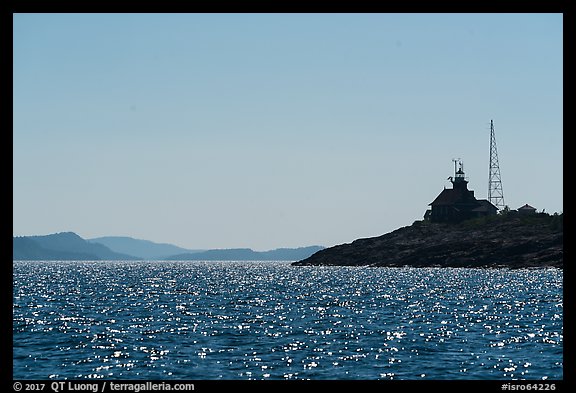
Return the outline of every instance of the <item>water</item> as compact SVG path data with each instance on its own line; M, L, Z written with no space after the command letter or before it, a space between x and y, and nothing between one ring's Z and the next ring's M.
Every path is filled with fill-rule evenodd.
M536 379L563 379L563 322L562 271L555 269L523 270L314 267L293 267L284 262L14 262L13 331L14 379L85 378L139 379Z

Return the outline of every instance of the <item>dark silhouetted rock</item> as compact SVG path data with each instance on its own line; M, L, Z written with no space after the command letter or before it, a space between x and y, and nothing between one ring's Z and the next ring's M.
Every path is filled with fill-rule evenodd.
M525 217L514 214L501 215L465 221L458 224L433 223L421 221L378 237L359 239L353 242L324 249L303 260L293 263L298 266L314 265L381 266L398 267L402 266L423 267L507 267L511 268L550 267L563 268L563 215L550 215L541 213Z

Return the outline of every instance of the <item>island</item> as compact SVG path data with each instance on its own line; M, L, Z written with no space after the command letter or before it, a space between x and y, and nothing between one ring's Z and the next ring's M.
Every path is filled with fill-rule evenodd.
M496 215L489 215L457 222L432 222L428 220L417 221L410 225L380 236L355 240L351 243L334 246L317 252L309 257L291 264L297 266L367 266L390 267L463 267L525 268L546 267L563 268L563 214L551 214L544 213L522 214L517 211L504 211Z

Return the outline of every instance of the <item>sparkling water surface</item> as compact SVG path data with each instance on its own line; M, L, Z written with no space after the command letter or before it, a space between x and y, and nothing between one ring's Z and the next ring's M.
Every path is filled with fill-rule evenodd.
M511 270L499 269L314 267L294 267L286 262L104 262L18 262L13 262L13 375L14 379L86 378L139 379L563 379L563 324L562 269Z

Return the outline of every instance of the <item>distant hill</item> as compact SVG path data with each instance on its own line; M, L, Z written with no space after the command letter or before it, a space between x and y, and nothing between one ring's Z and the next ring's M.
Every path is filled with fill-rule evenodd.
M52 250L43 248L35 241L27 237L13 237L13 260L93 260L97 258L94 255L90 254L75 252Z
M308 246L310 247L292 248L283 248L267 251L259 252L248 248L226 249L217 249L196 253L186 253L174 255L168 258L168 260L204 260L208 261L223 260L261 261L266 260L277 260L294 261L304 259L325 248L320 246Z
M111 236L87 239L88 242L101 244L107 247L111 250L115 252L131 255L144 259L165 259L171 255L187 253L195 253L204 251L206 250L192 250L179 247L171 244L161 243L156 243L151 241L136 239L129 237Z
M201 250L189 250L170 244L155 243L150 241L134 239L129 237L116 237L112 236L96 238L86 240L71 231L41 236L35 236L13 237L13 260L154 260L235 260L250 261L277 260L294 261L304 259L325 247L315 246L296 248L283 248L262 252L254 251L248 248Z
M101 244L92 244L71 231L41 236L13 237L13 260L136 260L141 258L115 252Z

